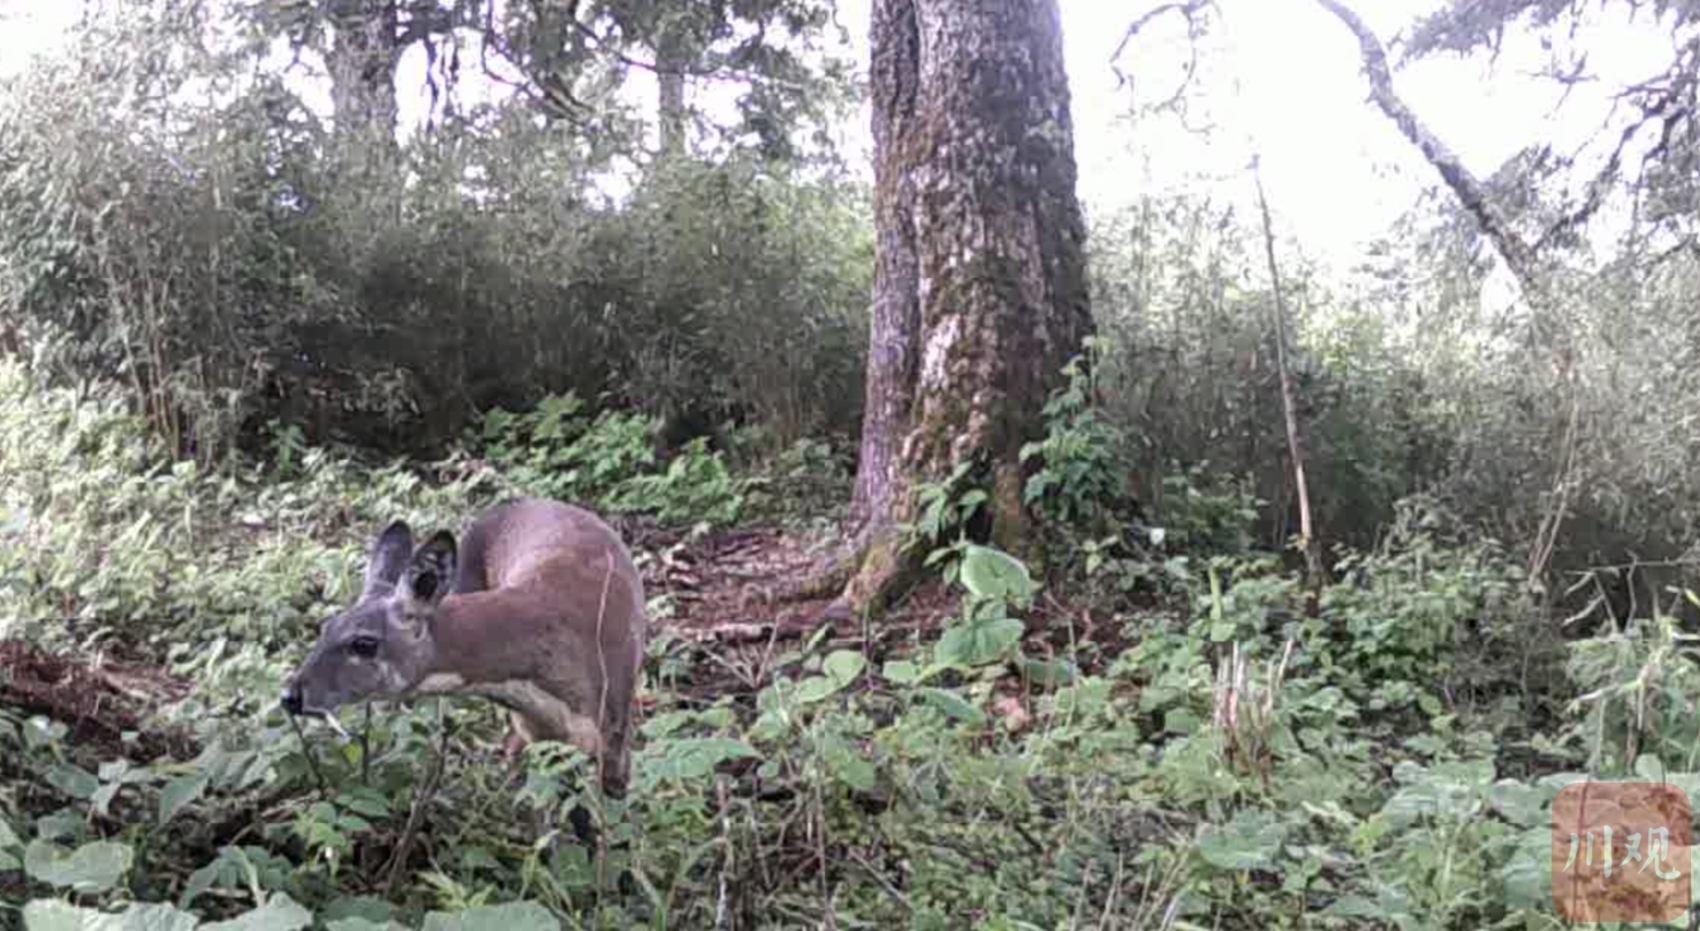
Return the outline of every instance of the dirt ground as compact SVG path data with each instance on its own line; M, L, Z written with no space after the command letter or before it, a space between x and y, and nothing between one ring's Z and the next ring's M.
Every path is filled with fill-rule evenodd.
M107 653L84 659L53 655L41 647L18 639L0 640L0 705L30 715L42 715L69 726L71 739L79 743L116 749L128 734L134 734L144 753L151 757L166 752L177 736L144 729L144 722L152 708L188 695L189 685L158 667Z

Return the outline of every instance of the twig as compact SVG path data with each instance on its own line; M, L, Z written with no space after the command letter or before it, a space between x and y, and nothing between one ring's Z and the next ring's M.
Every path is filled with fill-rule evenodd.
M361 747L361 780L363 785L370 785L370 734L372 725L373 703L369 700L365 706L365 719L359 739Z
M1117 902L1120 897L1125 875L1125 854L1118 851L1115 871L1113 875L1109 892L1106 896L1099 924L1099 929L1107 929L1111 927L1111 918L1116 910Z
M891 882L882 872L877 869L858 851L853 848L847 851L850 858L865 870L889 895L906 909L911 915L916 911L911 899Z
M1256 155L1251 164L1263 225L1265 252L1272 283L1273 313L1278 373L1282 398L1288 447L1291 460L1300 517L1300 536L1306 563L1308 596L1311 615L1315 616L1325 579L1320 541L1315 537L1306 471L1305 452L1297 413L1291 372L1287 356L1287 312L1278 262L1276 257L1272 219Z
M1213 0L1185 0L1185 2L1175 2L1165 3L1149 10L1134 20L1127 28L1117 46L1110 56L1112 70L1117 76L1119 86L1127 84L1126 76L1117 64L1134 38L1148 25L1158 17L1170 13L1180 13L1188 22L1190 27L1195 28L1195 19L1202 10L1213 5ZM1189 66L1187 73L1189 77L1192 70Z
M1379 39L1356 12L1337 0L1316 0L1319 4L1344 24L1358 41L1362 66L1369 80L1373 101L1428 161L1492 242L1530 299L1535 300L1546 293L1538 277L1535 252L1516 233L1492 200L1486 186L1465 167L1460 157L1423 123L1395 91L1385 51Z
M716 780L716 790L718 797L724 852L724 857L718 878L718 890L715 923L716 928L727 927L730 881L730 877L733 871L735 848L732 842L732 827L729 812L729 803L725 778Z
M328 785L319 767L313 748L306 738L299 721L295 715L289 713L287 717L291 726L302 745L305 757L322 796L329 793Z
M404 867L416 838L426 807L434 797L444 770L448 749L448 739L449 731L444 720L442 700L438 698L439 739L438 752L426 781L415 797L402 837L394 851L388 865L385 897L393 900Z

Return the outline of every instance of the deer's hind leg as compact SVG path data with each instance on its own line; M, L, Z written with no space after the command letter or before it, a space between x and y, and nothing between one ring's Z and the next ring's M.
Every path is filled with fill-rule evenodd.
M510 713L510 728L503 745L504 755L517 772L526 747L541 737L539 730L523 715L516 711ZM589 847L596 846L596 829L590 814L582 805L575 803L568 813L568 822L579 841ZM553 822L553 811L539 811L534 814L533 828L539 833L545 832Z
M600 781L605 795L615 799L623 799L628 792L630 775L630 751L627 724L622 721L610 722L605 731L606 739L601 752L594 761L599 768Z

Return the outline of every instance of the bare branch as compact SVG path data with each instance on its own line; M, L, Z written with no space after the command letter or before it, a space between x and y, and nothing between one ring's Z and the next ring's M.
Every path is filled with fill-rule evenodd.
M1262 182L1258 156L1254 154L1250 166L1256 190L1264 237L1265 254L1272 285L1272 308L1277 364L1289 452L1298 502L1300 521L1300 539L1307 569L1308 606L1312 617L1316 617L1321 589L1327 584L1320 540L1315 535L1312 519L1311 502L1306 468L1307 462L1305 430L1299 423L1293 380L1288 358L1287 309L1275 247L1275 235L1267 196Z
M1111 70L1117 75L1118 87L1125 87L1130 79L1118 64L1128 47L1144 28L1161 16L1173 13L1181 15L1187 22L1189 36L1195 39L1201 34L1203 15L1207 10L1216 8L1215 0L1183 0L1162 4L1145 12L1130 24L1110 57ZM1167 107L1175 105L1190 84L1197 65L1197 54L1194 48L1179 87L1162 106Z
M774 75L762 75L750 70L712 62L694 66L679 64L668 66L631 57L615 48L615 41L598 33L588 24L574 17L573 26L581 35L610 60L631 68L648 71L658 75L678 75L716 80L753 82L760 81L779 85L800 92L808 90L802 83L786 81ZM758 36L765 31L765 24L758 26Z
M579 115L592 111L592 107L573 96L570 90L557 77L551 82L530 75L502 39L494 21L495 4L488 4L485 10L485 18L480 33L480 67L486 78L526 98L549 116L577 124L585 122ZM514 81L498 73L491 63L490 54L492 50L502 59L517 68L528 80Z
M1491 200L1486 186L1467 169L1458 155L1422 122L1395 91L1385 51L1380 41L1357 14L1338 0L1316 0L1351 30L1359 42L1362 63L1370 84L1372 99L1419 150L1482 229L1518 280L1527 298L1545 303L1535 251L1519 237Z

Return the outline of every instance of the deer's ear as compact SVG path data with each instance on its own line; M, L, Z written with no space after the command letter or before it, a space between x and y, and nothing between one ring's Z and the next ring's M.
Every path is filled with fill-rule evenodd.
M453 588L456 581L458 550L454 535L445 529L434 534L413 553L405 574L402 589L405 598L417 608L428 610L436 607Z
M369 550L362 595L362 599L387 595L393 592L413 552L413 537L409 524L397 519L387 526L375 539Z

